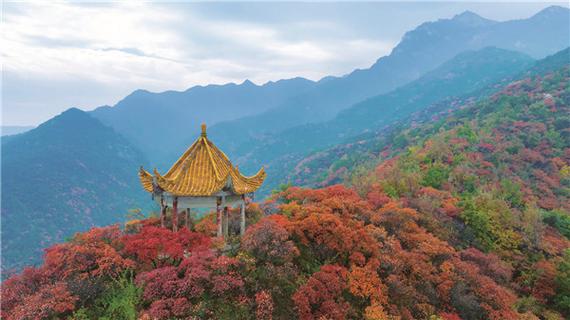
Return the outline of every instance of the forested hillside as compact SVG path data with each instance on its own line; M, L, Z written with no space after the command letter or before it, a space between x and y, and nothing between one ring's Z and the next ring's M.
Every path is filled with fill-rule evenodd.
M300 160L294 170L290 170L288 180L296 185L313 186L319 186L346 181L353 172L369 170L379 159L385 159L395 152L400 152L410 145L422 141L426 135L433 135L439 127L435 124L440 125L445 122L450 113L460 109L465 109L471 107L479 101L500 91L505 86L504 79L503 84L497 82L478 90L448 97L417 110L408 117L403 117L387 125L375 128L370 128L367 132L347 138L344 142L333 147L316 152ZM542 76L568 66L570 62L570 49L565 49L553 55L538 61L531 67L510 77L510 81L521 81L531 77ZM463 116L464 121L469 120L469 114ZM368 103L368 109L374 107L374 103Z
M570 68L567 64L553 69L555 63L543 65L486 98L433 116L432 121L403 127L382 150L379 158L362 161L368 165L344 170L349 186L335 185L320 189L285 188L260 205L252 203L247 207L248 227L245 237L230 239L232 246L224 248L214 236L215 228L213 213L196 222L191 230L184 228L175 233L159 227L157 218L129 222L124 230L116 226L92 230L47 250L43 266L27 269L2 284L2 317L8 319L37 319L55 317L73 319L179 319L196 318L225 319L561 319L570 317L570 147ZM238 213L232 213L233 224L237 225Z
M285 101L282 105L257 115L245 117L234 121L223 122L211 127L210 134L222 149L227 151L232 158L248 157L239 165L247 165L253 160L262 161L264 154L258 154L257 145L270 142L282 135L284 131L303 124L314 124L332 119L341 111L369 98L390 92L427 74L464 51L477 51L490 46L524 53L536 59L541 59L567 47L570 36L570 9L558 6L551 6L526 19L499 22L484 18L472 12L464 12L449 19L441 19L424 23L406 33L389 55L380 58L369 68L355 70L349 74L320 83L309 91ZM294 141L289 140L285 142L293 145Z
M342 111L332 120L320 123L299 126L283 131L269 139L257 141L254 146L248 146L246 150L253 150L249 154L242 150L245 154L240 160L245 164L241 168L250 170L260 165L266 165L269 177L261 191L267 193L287 180L289 174L307 154L344 142L353 137L366 132L373 132L383 127L408 118L411 114L422 110L442 100L469 94L483 96L482 90L503 85L531 66L535 62L528 56L520 53L491 47L479 50L463 52L418 79L391 92L371 97Z
M263 165L269 175L257 198L264 198L281 184L290 182L296 185L314 185L324 180L328 183L343 181L358 164L365 163L369 168L385 146L394 131L385 136L376 132L401 125L412 114L437 105L453 108L462 105L462 96L469 95L476 100L486 96L479 91L494 92L537 59L568 46L570 16L567 8L553 6L525 19L500 22L483 18L469 11L453 17L424 23L405 34L389 55L380 58L368 68L355 70L343 76L330 76L317 81L295 78L257 85L249 81L236 84L196 86L184 91L169 91L154 93L144 90L136 90L112 107L105 106L82 115L75 109L22 134L2 137L2 206L3 270L40 261L41 249L94 225L102 226L121 220L128 208L147 207L153 203L144 196L136 181L136 170L141 164L165 172L197 136L200 122L208 122L208 136L247 174L252 174ZM398 137L393 153L407 145Z
M2 222L2 266L3 276L13 268L20 269L27 265L39 263L44 248L61 241L79 231L85 231L94 226L111 224L124 220L129 209L149 206L148 199L138 185L137 167L147 162L144 155L123 137L79 109L70 109L36 128L22 134L2 138L2 194L1 198Z

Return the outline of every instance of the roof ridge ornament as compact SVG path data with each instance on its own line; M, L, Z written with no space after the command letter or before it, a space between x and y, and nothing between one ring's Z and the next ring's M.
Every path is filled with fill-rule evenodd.
M206 131L207 127L205 123L202 123L201 126L201 136L203 137L207 137L207 133Z

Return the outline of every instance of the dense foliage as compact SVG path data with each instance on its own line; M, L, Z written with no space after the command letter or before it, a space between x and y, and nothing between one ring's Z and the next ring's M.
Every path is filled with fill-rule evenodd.
M40 263L42 249L69 237L75 232L120 221L126 209L144 206L150 202L137 183L136 168L140 165L166 171L199 132L199 121L206 121L210 127L207 134L248 174L253 174L263 164L269 175L257 195L263 198L281 183L304 172L297 172L297 164L310 153L344 143L355 135L376 130L446 97L464 94L490 84L505 81L528 65L533 58L539 59L568 45L570 16L566 7L548 7L528 19L501 22L485 19L469 11L449 19L424 23L407 33L389 55L380 58L368 68L356 70L342 77L326 77L317 82L296 78L256 85L249 81L237 84L199 86L183 91L166 91L158 94L138 89L113 106L104 106L86 114L74 108L23 134L2 137L2 218L4 227L2 231L3 276L19 271L26 265ZM343 163L359 157L355 154L338 159L338 169L343 171Z
M444 215L461 225L461 211L453 197L430 187L423 187L422 196L413 200L432 204L421 209L414 209L409 199L391 197L376 184L362 198L356 191L338 185L318 190L291 187L263 205L263 210L267 215L249 227L237 251L220 248L215 238L183 228L176 233L156 226L157 219L146 220L125 232L115 226L91 230L47 250L44 264L38 268L30 268L4 282L2 288L2 319L66 318L71 319L181 319L192 318L233 319L341 319L350 318L383 319L535 319L539 316L560 320L567 309L569 252L563 253L570 243L554 229L534 232L542 244L530 257L508 255L503 251L457 245L443 239L459 235L434 229L434 216ZM247 210L255 216L256 205ZM441 218L441 223L452 222Z
M157 218L131 222L124 231L117 226L94 229L47 249L42 267L27 269L2 283L2 315L4 319L329 319L562 319L570 317L570 106L570 68L564 67L555 72L514 82L487 99L467 106L425 125L412 127L396 134L393 145L387 147L371 169L351 168L344 177L350 186L334 185L319 189L287 187L260 205L248 204L248 228L244 238L230 237L226 246L212 236L214 216L210 214L177 232L160 227ZM239 214L232 210L230 228L235 231Z

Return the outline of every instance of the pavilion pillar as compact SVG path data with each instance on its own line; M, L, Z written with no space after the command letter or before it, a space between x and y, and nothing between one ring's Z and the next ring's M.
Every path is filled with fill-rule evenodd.
M164 202L164 200L161 196L160 205L160 219L161 227L164 228L165 226L166 210L166 206Z
M221 199L218 199L216 206L216 216L217 232L217 236L220 237L222 236L222 232L221 211Z
M242 237L245 233L245 225L246 221L245 214L245 195L242 195L242 202L240 208L240 234Z
M226 238L227 240L228 234L228 221L229 219L228 208L226 205L223 210L223 230L224 238Z
M175 196L173 200L172 213L172 228L173 232L177 232L178 230L178 198L176 197Z
M191 215L190 208L187 208L185 214L185 226L190 230L192 226Z

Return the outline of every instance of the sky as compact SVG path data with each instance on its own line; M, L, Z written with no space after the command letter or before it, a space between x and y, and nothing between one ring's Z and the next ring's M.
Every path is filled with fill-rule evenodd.
M240 83L247 79L257 84L299 76L314 80L330 75L340 76L358 68L367 68L379 58L389 54L405 33L424 22L451 17L468 9L486 18L500 21L526 18L548 6L561 3L537 2L514 3L510 2L383 2L347 3L331 2L247 3L233 2L211 3L127 1L123 2L3 2L0 55L2 59L2 125L37 125L71 107L90 110L102 105L113 105L136 89L144 89L155 92L170 90L185 90L196 85Z

